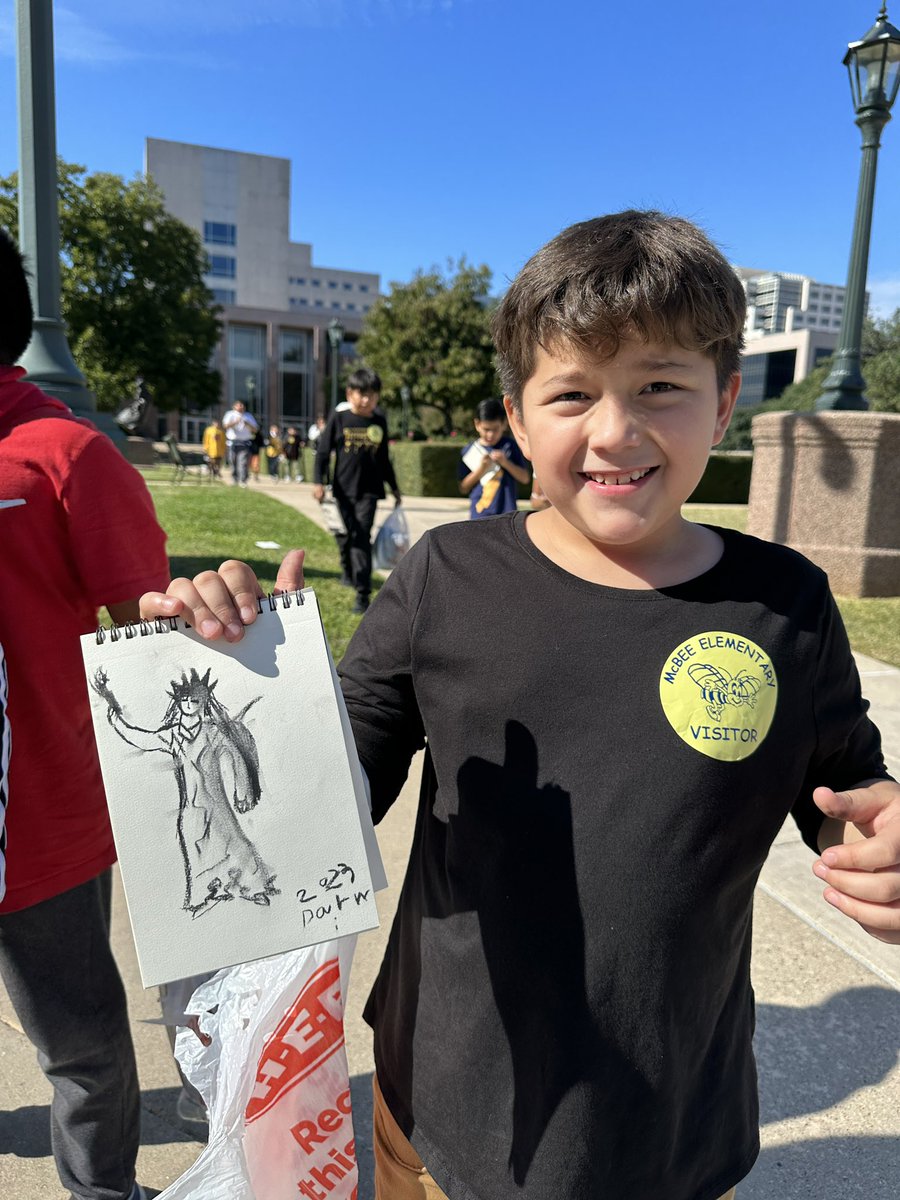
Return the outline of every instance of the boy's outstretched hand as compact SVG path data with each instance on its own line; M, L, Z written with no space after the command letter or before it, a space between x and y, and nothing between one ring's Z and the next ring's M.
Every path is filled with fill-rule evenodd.
M825 900L858 923L872 936L887 943L900 944L900 784L889 780L874 780L839 793L823 786L813 791L814 802L827 818L820 835L820 846L832 842L813 866L814 873L828 885L824 893Z
M208 641L223 638L229 642L238 642L243 636L244 626L254 623L258 614L257 599L264 594L252 569L245 563L235 560L227 560L215 571L200 572L193 580L183 578L173 579L165 593L147 592L140 599L140 617L145 620L180 616ZM290 550L280 565L274 589L276 593L298 590L304 586L303 567L305 550Z

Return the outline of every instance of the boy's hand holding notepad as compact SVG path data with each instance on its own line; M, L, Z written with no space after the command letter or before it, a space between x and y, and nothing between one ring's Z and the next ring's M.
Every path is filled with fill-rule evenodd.
M475 441L462 457L462 462L473 472L478 470L488 460L491 453L491 448L483 446ZM480 482L484 483L495 477L500 472L501 468L497 463L485 471L480 477Z
M193 581L174 580L168 595L148 594L141 600L142 623L82 638L99 754L144 985L197 974L377 926L374 891L385 884L352 735L313 592L303 589L302 552L290 553L276 580L279 596L265 597L248 566L232 562Z

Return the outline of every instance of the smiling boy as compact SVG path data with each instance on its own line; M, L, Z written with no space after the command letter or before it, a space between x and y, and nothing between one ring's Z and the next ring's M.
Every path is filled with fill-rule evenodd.
M365 1011L376 1033L374 1138L378 1200L718 1200L749 1172L759 1147L750 955L753 890L770 845L790 812L813 850L827 900L884 940L900 941L900 787L888 779L843 628L823 573L792 550L684 520L681 510L729 420L738 392L744 304L740 283L718 250L690 223L656 213L626 212L573 226L525 265L494 315L494 334L510 425L552 504L546 511L441 527L416 545L392 575L354 637L341 664L342 686L378 821L397 797L413 753L427 742L420 803L410 860L384 962ZM215 635L237 639L236 607L252 621L257 585L248 568L231 562L218 573L144 599L146 617L187 609ZM302 557L283 563L280 586L296 585Z

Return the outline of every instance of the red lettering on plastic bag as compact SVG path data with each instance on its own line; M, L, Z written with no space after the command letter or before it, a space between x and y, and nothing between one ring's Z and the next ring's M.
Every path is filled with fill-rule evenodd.
M340 971L338 959L330 959L316 970L302 990L276 1030L266 1043L260 1056L255 1083L244 1117L248 1124L267 1112L291 1089L316 1070L344 1044L343 1007L340 986Z

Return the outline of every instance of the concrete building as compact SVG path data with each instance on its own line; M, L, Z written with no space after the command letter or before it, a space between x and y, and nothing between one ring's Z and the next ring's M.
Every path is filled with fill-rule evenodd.
M832 354L837 346L838 331L796 329L747 339L742 359L742 387L738 402L739 406L755 406L780 395L789 384L802 380L825 358Z
M377 274L314 265L312 245L290 241L290 160L150 138L145 142L145 172L161 187L168 211L199 232L210 261L206 281L222 310L223 333L214 362L223 379L221 408L227 408L237 399L244 400L263 425L292 423L305 428L327 407L326 384L332 369L327 327L336 318L345 329L340 359L352 358L365 314L379 295L380 280ZM196 441L210 416L209 412L182 414L177 432L181 440Z
M754 406L778 396L790 383L802 380L825 358L836 349L843 313L845 288L837 285L822 284L804 275L734 267L747 297L747 316L744 329L746 344L742 365L743 383L739 402L740 406Z
M743 286L747 299L748 308L745 332L747 339L803 329L837 333L840 327L843 311L845 288L838 285L822 284L804 275L734 267Z

